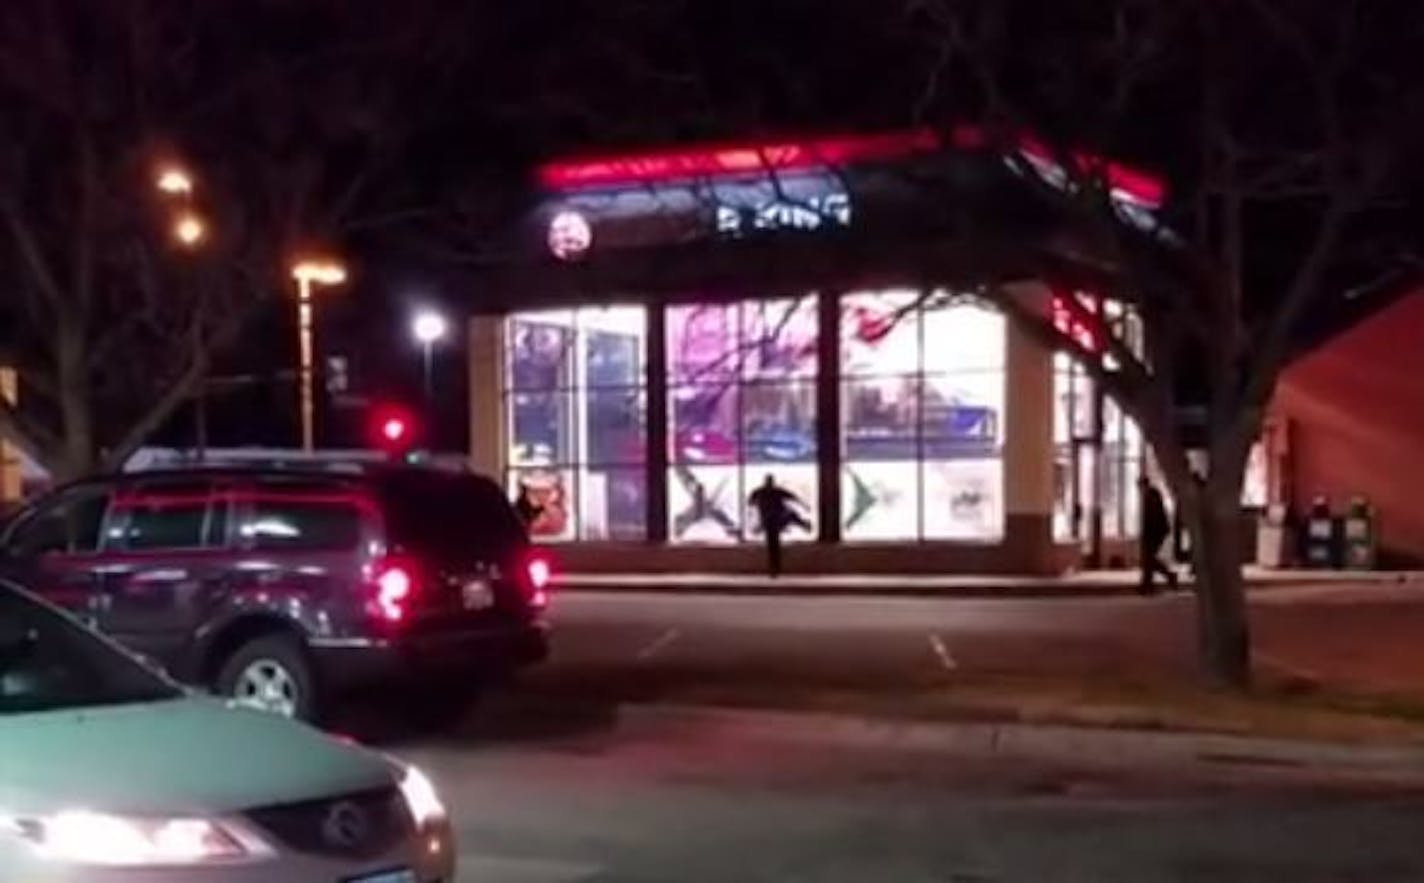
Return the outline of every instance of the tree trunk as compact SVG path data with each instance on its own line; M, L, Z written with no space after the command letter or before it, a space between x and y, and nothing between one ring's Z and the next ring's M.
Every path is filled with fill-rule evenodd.
M66 324L57 331L57 368L56 377L59 390L58 401L62 443L59 462L53 467L53 478L60 483L88 476L96 470L98 445L94 429L87 359L81 332Z
M1197 575L1199 656L1210 679L1218 685L1235 689L1248 688L1251 682L1250 639L1242 561L1239 483L1212 480L1201 488L1193 522L1193 559Z

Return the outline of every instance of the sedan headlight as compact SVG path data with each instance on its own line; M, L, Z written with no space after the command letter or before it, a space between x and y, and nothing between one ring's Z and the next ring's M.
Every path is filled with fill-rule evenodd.
M152 818L128 817L85 811L64 811L49 816L8 820L8 826L22 838L31 842L39 855L47 859L81 865L139 867L198 865L236 860L248 856L248 851L235 837L216 822L198 818Z
M434 822L444 821L447 817L447 812L435 788L426 775L415 766L405 766L400 786L400 790L411 813L418 825L422 827Z

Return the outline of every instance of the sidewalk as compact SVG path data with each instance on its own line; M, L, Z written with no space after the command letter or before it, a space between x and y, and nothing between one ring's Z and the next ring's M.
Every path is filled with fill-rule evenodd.
M1057 577L983 575L858 574L788 575L775 579L755 574L725 573L565 573L555 577L555 589L566 591L634 592L661 592L679 594L796 595L817 596L856 595L902 597L1043 598L1102 597L1130 595L1136 591L1138 576L1136 570L1081 571ZM1350 584L1410 584L1424 591L1424 571L1365 571L1275 570L1248 566L1246 573L1248 587L1254 590L1293 587Z

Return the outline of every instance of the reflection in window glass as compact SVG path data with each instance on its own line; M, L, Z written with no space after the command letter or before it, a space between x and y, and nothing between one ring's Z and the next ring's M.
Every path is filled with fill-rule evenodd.
M512 468L507 480L511 495L525 484L544 510L531 526L531 534L537 539L637 539L644 536L645 483L641 477L646 457L646 313L642 307L615 306L521 313L510 316L506 327L509 355L506 377L507 440Z
M1006 370L1005 323L1001 313L936 291L922 297L912 290L847 295L841 302L843 447L842 507L843 535L850 540L941 539L994 540L1003 534L1002 452Z
M362 517L359 509L349 504L268 498L255 501L248 516L239 527L239 536L250 546L259 549L352 549L359 545L362 529Z
M669 393L671 459L675 462L698 463L736 463L739 433L740 385L734 382L726 382L672 388Z
M798 298L678 306L667 309L670 444L669 505L670 535L673 541L727 543L758 539L758 525L746 515L747 497L768 473L807 503L809 518L815 516L817 327L816 297L810 295ZM814 531L791 530L786 541L814 540Z
M512 431L511 462L518 464L548 464L568 462L574 458L575 441L574 436L575 423L573 411L574 400L572 390L563 389L544 392L515 392L509 395Z
M127 517L122 539L122 547L132 551L174 549L194 549L202 546L207 508L205 499L178 502L169 502L159 505L141 503L126 507Z

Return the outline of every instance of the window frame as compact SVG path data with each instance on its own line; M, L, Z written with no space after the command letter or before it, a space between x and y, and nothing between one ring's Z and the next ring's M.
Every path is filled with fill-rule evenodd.
M139 556L151 555L192 554L221 549L209 545L216 496L214 483L207 479L176 479L171 478L139 482L118 487L111 493L106 517L101 528L100 553ZM191 502L202 501L203 513L196 545L131 548L129 534L134 512L148 498L163 497L166 488L181 488L172 492L172 501L161 508L171 505L175 508Z
M826 492L818 484L821 452L819 397L820 384L832 382L828 366L821 364L819 338L828 331L820 326L820 292L807 291L780 296L664 305L665 333L666 409L668 453L666 474L655 479L666 482L670 500L685 484L682 472L687 471L700 486L708 472L727 470L731 473L733 511L722 514L735 524L735 531L713 539L685 538L678 534L702 519L682 524L684 512L667 511L667 540L671 545L733 547L761 542L756 519L749 509L748 498L764 473L781 474L778 483L787 486L786 471L809 466L814 474L810 487L798 487L812 531L791 531L785 538L786 543L814 543L819 535L819 495ZM751 457L748 399L761 391L777 391L789 396L806 396L810 411L809 456L785 460ZM678 397L697 390L719 390L732 397L726 453L703 459L683 456L679 442L687 424L679 419L685 411L678 407ZM781 343L768 333L791 327L798 319L811 321L813 337L810 356L779 368L765 369L760 364L766 343ZM688 337L709 333L696 323L717 324L733 345L703 364L692 363L674 341L686 346ZM674 314L678 310L687 311L680 337L676 337ZM697 318L697 310L710 311L714 319ZM767 322L769 310L781 310L781 315Z
M991 545L1004 542L1007 532L1007 472L1004 462L1009 426L1011 371L1008 337L1008 320L1003 311L977 297L939 289L927 291L894 288L843 292L838 296L836 333L841 341L841 358L837 371L841 416L837 431L842 479L832 492L841 494L841 542L848 544L883 545L899 543L952 543L972 545ZM890 380L913 384L913 456L915 520L914 535L895 537L851 536L845 494L846 476L855 465L907 462L853 456L850 449L851 408L849 398L853 390ZM998 531L992 536L965 537L927 534L929 481L927 477L929 464L961 461L998 462ZM930 437L928 411L932 381L977 376L998 379L998 409L994 414L993 455L959 458L930 456L931 442L944 443L940 436ZM1001 324L998 365L977 364L952 370L926 363L930 314L966 306L997 316ZM910 329L893 328L889 333L901 335L897 345L915 345L914 371L852 367L847 338L852 312L860 306L854 298L884 297L898 314L897 323L911 323Z
M648 458L650 382L649 347L649 311L660 307L628 302L617 302L604 305L512 312L503 317L506 346L500 386L500 404L503 421L502 440L506 453L502 481L506 494L512 497L530 476L552 476L561 490L564 522L555 533L530 534L537 543L644 541L648 535L646 478L641 484L642 511L636 539L609 529L599 537L590 537L585 488L590 474L618 475L638 471L646 475ZM597 334L616 334L596 321L598 311L637 310L642 326L637 334L635 382L602 382L590 378L590 343ZM637 454L595 458L588 428L592 402L595 397L625 396L634 403L639 426ZM515 368L518 352L513 342L520 324L554 329L563 336L563 344L552 386L520 385ZM555 448L546 459L513 456L519 443L516 400L522 396L553 398L558 416Z

